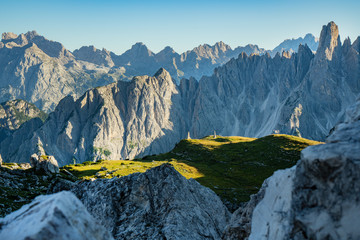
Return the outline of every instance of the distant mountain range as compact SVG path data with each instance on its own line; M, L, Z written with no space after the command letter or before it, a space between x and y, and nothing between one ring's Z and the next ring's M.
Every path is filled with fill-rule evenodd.
M120 80L130 80L133 76L144 75L152 75L161 67L165 68L178 84L181 78L187 78L194 77L199 80L203 75L211 75L216 67L223 65L232 58L236 58L240 53L244 52L248 55L253 53L261 55L268 52L272 55L279 51L287 51L296 52L299 43L306 43L314 52L317 47L317 41L313 36L308 34L304 39L287 40L272 51L267 51L255 45L250 44L244 47L238 47L233 50L223 42L219 42L212 46L205 44L181 54L176 53L170 46L156 54L151 51L142 43L137 43L130 49L121 55L117 55L104 49L100 50L92 46L81 48L72 52L66 49L61 43L49 40L33 31L25 34L3 33L0 45L0 102L17 99L22 99L35 104L39 108L47 112L54 110L59 101L67 95L71 95L75 98L79 97L86 91L92 88L105 85Z
M328 134L330 130L342 117L346 108L353 103L360 92L360 37L352 43L347 39L341 44L338 27L335 23L331 22L322 29L316 54L306 45L300 45L298 52L291 55L287 53L277 54L272 59L269 53L261 55L248 55L244 53L220 67L216 68L212 76L204 76L198 81L194 79L182 79L179 85L163 67L153 77L145 76L136 77L130 81L121 81L89 90L77 100L70 96L64 98L41 126L29 121L25 137L21 131L25 129L21 128L10 137L0 143L0 153L5 161L17 162L27 160L33 152L43 152L55 156L60 165L102 158L111 159L122 159L139 157L171 150L180 139L186 138L189 132L192 137L199 138L212 134L215 130L220 135L237 135L253 137L259 137L274 133L286 133L322 141Z

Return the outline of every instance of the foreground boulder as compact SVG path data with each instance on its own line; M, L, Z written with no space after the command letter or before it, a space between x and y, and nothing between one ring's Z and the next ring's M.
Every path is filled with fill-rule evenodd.
M165 164L158 167L150 169L144 173L138 173L120 178L106 179L101 179L79 183L73 191L85 205L90 213L104 226L113 233L114 239L220 239L226 225L230 217L230 214L217 195L210 189L202 186L193 179L187 180L182 176L169 164Z
M222 239L254 239L258 240L269 239L360 239L359 217L360 213L360 99L356 105L348 109L346 118L344 122L336 126L334 130L323 145L310 146L302 151L301 159L295 167L275 172L273 176L265 181L259 193L243 208L235 212L224 234Z
M18 240L27 239L45 240L52 239L65 240L69 239L86 240L100 240L113 239L110 233L105 230L88 212L81 202L70 192L63 191L52 195L42 196L37 197L33 202L24 206L20 209L8 215L4 218L0 219L0 239L5 239L10 240L14 239Z
M37 173L42 171L49 175L59 173L59 168L57 160L53 156L41 155L33 154L32 156L31 154L30 161L31 165Z

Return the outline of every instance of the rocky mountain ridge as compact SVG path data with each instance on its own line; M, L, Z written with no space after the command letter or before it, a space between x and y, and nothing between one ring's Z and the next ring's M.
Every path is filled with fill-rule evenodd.
M223 64L232 58L238 56L240 52L263 54L265 50L253 45L249 45L232 50L229 46L221 42L217 43L213 46L205 44L181 54L168 47L156 54L152 52L142 43L137 43L125 53L118 55L105 49L99 50L92 46L81 48L72 52L66 49L61 43L49 40L34 31L18 35L12 33L3 33L0 45L0 102L17 99L22 99L35 104L39 108L47 112L54 110L59 101L68 95L78 98L86 91L92 88L105 85L118 80L130 80L133 76L144 75L151 75L162 67L166 68L178 84L181 78L194 76L198 79L204 75L211 75L214 68Z
M223 66L216 69L212 76L202 78L199 82L194 79L182 80L179 87L165 69L160 69L153 77L145 76L136 77L130 82L119 82L88 91L76 101L71 96L63 99L45 123L28 138L13 138L2 142L0 146L1 155L4 161L20 162L25 160L41 146L47 154L55 156L61 166L70 163L102 158L111 159L125 159L166 152L172 149L177 142L186 137L188 132L197 139L211 134L215 131L224 136L234 135L252 137L259 137L275 133L296 134L310 139L321 140L328 136L329 131L342 117L346 108L354 101L360 92L359 53L359 38L352 44L347 40L345 45L341 46L337 25L332 22L323 27L318 51L315 55L307 46L299 46L299 52L291 55L283 54L271 58L269 54L247 56L244 52L237 59L233 59Z
M213 69L226 63L232 58L236 58L240 53L244 52L248 55L255 54L262 55L268 52L273 56L284 51L297 52L299 44L308 45L315 52L318 44L316 38L311 34L307 34L304 38L292 39L288 39L272 50L266 50L255 45L249 44L244 47L240 46L233 49L228 45L223 42L218 42L213 45L204 44L180 54L175 52L169 45L158 53L155 53L150 50L141 42L134 44L131 48L121 55L117 55L104 49L102 51L96 50L93 46L87 47L83 47L73 52L76 57L89 56L81 59L93 63L99 63L111 66L120 66L126 68L127 73L132 76L137 75L150 75L161 67L165 68L178 83L183 78L188 78L192 77L199 79L205 75L212 75ZM110 63L100 62L98 59L106 57Z
M16 99L22 99L35 104L39 108L45 111L49 111L53 110L59 101L67 95L71 95L75 97L80 97L87 89L106 84L115 81L108 73L110 69L81 61L77 61L71 52L65 49L63 45L57 42L51 41L39 35L34 31L24 34L17 35L10 33L4 33L0 48L0 102Z

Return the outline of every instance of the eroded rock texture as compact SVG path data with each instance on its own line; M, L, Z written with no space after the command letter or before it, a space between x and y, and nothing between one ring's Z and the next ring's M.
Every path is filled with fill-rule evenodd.
M92 215L111 232L116 239L219 239L230 217L230 214L219 198L214 192L207 188L202 186L193 179L187 180L182 176L169 164L165 164L149 170L144 173L139 173L119 178L95 180L91 182L89 181L78 184L73 191L84 204Z
M29 239L46 240L50 239L65 240L76 239L83 240L87 239L96 240L109 240L113 239L110 233L92 217L81 202L75 197L73 193L64 191L53 195L39 196L32 202L24 206L20 209L8 215L4 218L0 219L0 239L17 239L21 240Z

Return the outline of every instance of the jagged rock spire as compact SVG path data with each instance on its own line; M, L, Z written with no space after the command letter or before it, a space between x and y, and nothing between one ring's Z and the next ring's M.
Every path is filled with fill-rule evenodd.
M326 25L323 26L320 36L319 42L319 46L317 52L317 59L322 58L325 54L325 58L328 60L332 60L333 57L336 52L340 50L339 46L341 46L341 42L340 39L338 26L332 21Z

